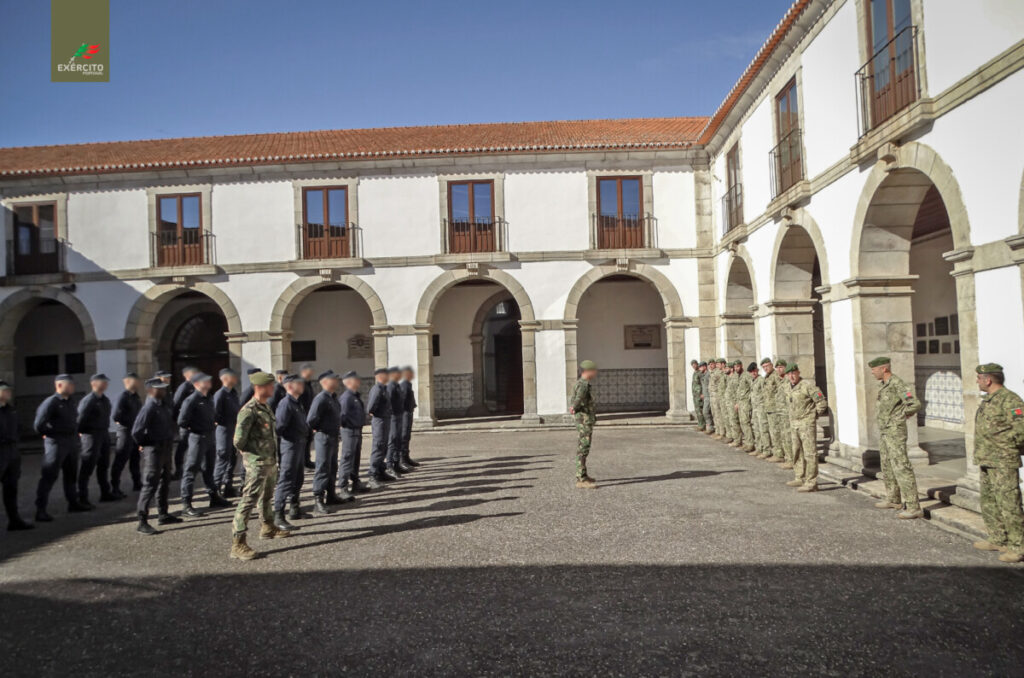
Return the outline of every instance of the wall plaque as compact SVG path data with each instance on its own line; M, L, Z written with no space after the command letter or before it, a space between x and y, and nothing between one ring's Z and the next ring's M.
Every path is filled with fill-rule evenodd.
M661 348L661 326L656 325L628 325L624 327L624 348L628 350L633 349L657 349Z
M348 359L354 359L373 358L374 356L372 336L358 334L348 338Z

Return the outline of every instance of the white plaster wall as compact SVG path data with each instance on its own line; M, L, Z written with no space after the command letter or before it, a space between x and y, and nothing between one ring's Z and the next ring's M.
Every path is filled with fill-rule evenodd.
M924 5L924 39L929 90L932 95L940 93L974 70L1012 46L1024 36L1024 4L1018 0L976 0L966 3L961 0L925 0Z
M359 219L363 235L364 257L429 255L441 253L441 239L440 190L437 176L394 176L365 178L359 181Z
M593 284L583 296L578 309L578 356L580 360L588 359L596 361L599 366L606 369L647 368L663 368L667 366L667 356L664 323L664 307L654 286L642 281L600 281ZM658 325L662 336L660 349L624 349L624 329L625 325Z
M415 370L417 367L417 338L413 335L402 335L400 336L393 336L388 338L388 360L389 366L394 365L402 367L407 366L411 366Z
M740 140L742 147L742 179L744 195L744 207L745 219L749 221L764 212L765 208L771 199L769 151L775 146L771 101L766 97L757 106L743 125ZM721 177L725 181L724 166ZM720 210L720 199L715 208Z
M71 245L67 258L68 270L75 272L85 272L112 269L146 268L150 263L150 254L147 202L145 189L134 190L70 193L68 197L68 239Z
M674 171L672 172L654 172L652 179L653 207L656 226L658 234L657 242L660 248L690 248L696 246L696 223L694 174L689 171Z
M232 275L225 280L216 282L216 286L229 298L238 313L243 331L256 331L268 329L272 311L280 295L295 278L295 274L287 272L277 272L273 273L256 273Z
M113 281L77 282L74 294L85 306L91 318L99 340L123 338L129 312L147 288L153 285L148 281Z
M240 390L244 390L249 384L248 376L244 373L251 368L259 368L265 371L272 370L271 355L271 345L268 340L263 342L247 342L242 345L242 382Z
M291 260L297 258L296 241L297 228L294 211L294 195L291 182L280 181L240 184L215 184L211 196L212 231L215 237L217 264L233 264Z
M583 250L589 247L589 223L587 174L582 171L551 172L514 172L506 174L504 183L505 217L508 222L508 250L515 251Z
M1006 386L1020 393L1024 384L1024 329L1020 271L1018 267L1008 267L976 273L975 277L978 329L979 359L981 363L994 362L1003 365L1007 379Z
M316 374L331 368L340 374L355 369L361 375L370 375L375 367L372 355L372 337L371 332L372 314L362 297L353 290L313 291L306 296L296 309L292 319L292 341L316 341L316 360L312 361ZM364 335L371 338L371 356L367 358L349 358L348 340L356 335ZM285 368L296 371L303 361L294 361Z
M854 356L853 312L852 301L844 300L831 304L831 337L834 354L834 383L829 383L830 395L830 407L835 414L839 441L854 447L860 444L858 425L859 417Z
M676 290L681 302L684 315L690 317L698 315L699 303L698 268L696 259L674 259L663 265L657 265L653 267L665 276L672 284ZM666 311L662 303L661 318L665 317Z
M539 414L560 414L568 411L566 394L567 390L566 377L564 332L559 330L538 331L535 336L535 352L537 372L537 405Z
M818 252L821 263L823 284L830 284L843 281L851 276L851 258L859 249L859 243L853 243L854 220L858 201L864 189L867 173L853 170L815 195L811 205L804 208L818 226L825 248L824 253Z
M434 374L464 374L473 372L472 350L470 339L473 319L484 301L502 289L496 285L471 285L469 286L455 286L447 290L437 304L433 319L433 333L440 335L440 355L433 358Z
M520 282L530 299L537 319L560 319L564 318L565 306L569 292L579 279L593 267L587 261L565 261L563 262L538 262L524 263L517 269L507 269L506 272Z
M769 301L771 297L771 282L774 272L773 252L778 233L778 224L770 221L750 235L744 244L753 265L751 274L755 295L755 302L759 304ZM727 268L724 273L719 269L719 280L723 286L728 276ZM724 300L724 295L720 294L719 299Z
M756 318L755 325L755 332L759 341L759 347L761 352L760 357L769 357L774 360L778 358L772 328L772 319L769 317Z

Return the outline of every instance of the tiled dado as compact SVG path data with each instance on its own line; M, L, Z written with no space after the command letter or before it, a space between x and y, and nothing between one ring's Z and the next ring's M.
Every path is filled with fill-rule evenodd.
M473 404L473 374L468 372L463 374L437 374L433 376L432 387L434 391L434 397L435 411L438 416L464 416Z
M668 368L632 368L630 369L601 369L594 385L594 393L597 403L597 412L645 411L650 410L667 410L669 406Z
M915 372L916 388L917 394L923 405L924 424L939 422L960 425L964 424L964 407L962 379L958 369L924 368L916 368Z

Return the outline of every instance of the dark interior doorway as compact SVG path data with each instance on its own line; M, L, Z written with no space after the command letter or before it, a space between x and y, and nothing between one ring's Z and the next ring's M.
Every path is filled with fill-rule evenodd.
M175 333L172 343L171 367L176 382L181 380L181 372L184 367L191 365L214 377L214 388L218 388L220 384L218 375L221 369L229 367L229 354L226 336L227 322L222 314L213 312L201 312L192 316L182 323Z

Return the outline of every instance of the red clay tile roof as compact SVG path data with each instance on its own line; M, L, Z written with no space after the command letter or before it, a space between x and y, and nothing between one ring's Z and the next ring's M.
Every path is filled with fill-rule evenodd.
M647 149L677 149L691 146L708 121L707 117L530 122L340 130L166 139L30 147L0 148L0 177L22 177L61 174L137 171L189 167L213 167L357 159L377 159L493 153Z

